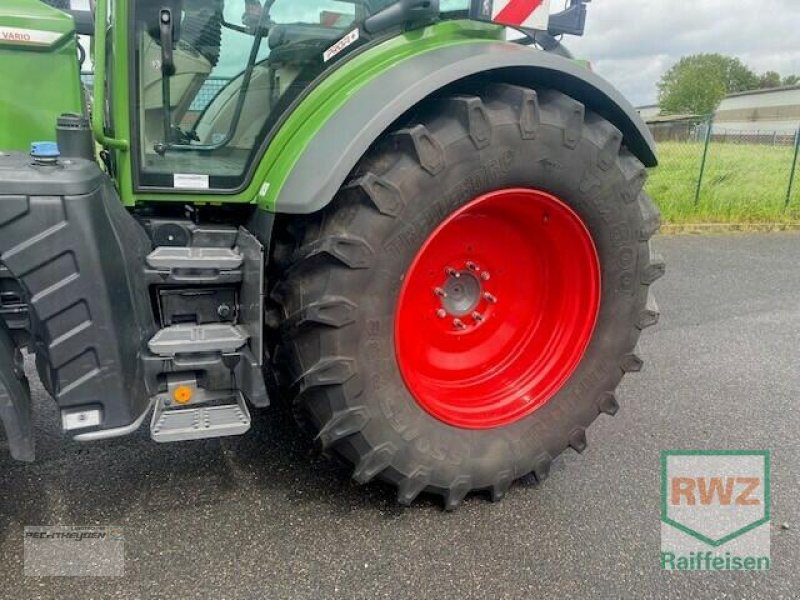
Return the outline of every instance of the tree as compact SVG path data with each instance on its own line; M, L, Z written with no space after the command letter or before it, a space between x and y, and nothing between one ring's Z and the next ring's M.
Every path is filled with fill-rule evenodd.
M665 74L658 85L661 110L665 114L712 114L726 94L758 88L760 78L738 59L717 54L700 54L684 57Z
M783 79L782 86L795 86L800 84L800 76L796 75L789 75Z
M771 89L781 87L782 81L780 74L774 71L768 71L759 77L759 88L764 89Z

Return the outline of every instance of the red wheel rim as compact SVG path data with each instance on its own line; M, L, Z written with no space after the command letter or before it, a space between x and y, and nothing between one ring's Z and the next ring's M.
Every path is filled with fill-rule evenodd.
M579 365L593 334L599 312L601 289L599 258L590 234L581 219L563 202L550 194L530 189L506 189L482 196L453 213L430 235L411 264L400 293L395 323L395 348L401 374L414 399L435 418L454 426L472 429L487 429L512 424L542 407L558 392Z

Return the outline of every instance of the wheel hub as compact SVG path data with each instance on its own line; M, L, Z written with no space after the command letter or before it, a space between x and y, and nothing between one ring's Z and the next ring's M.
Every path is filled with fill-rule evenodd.
M484 282L490 278L488 272L481 273L480 267L472 261L466 261L465 268L460 270L452 266L447 266L444 270L446 278L442 285L434 288L434 294L439 298L440 306L435 313L441 319L451 318L456 329L465 331L484 322L489 297L494 298L484 287ZM486 275L485 281L480 275ZM461 319L468 316L470 319Z
M577 367L591 339L600 305L600 269L596 250L586 226L568 206L554 196L534 190L510 189L483 195L448 217L428 238L409 268L399 297L395 326L395 345L399 368L409 391L426 411L448 424L464 428L485 429L511 424L537 410L553 397Z

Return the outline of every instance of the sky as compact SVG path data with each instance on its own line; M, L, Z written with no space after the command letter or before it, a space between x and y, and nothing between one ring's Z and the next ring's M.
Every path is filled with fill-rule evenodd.
M566 38L564 44L577 56L590 60L595 71L606 78L638 106L657 103L656 84L664 73L683 56L703 52L714 52L737 57L758 73L774 69L783 76L800 73L800 0L595 0L588 5L587 31L583 38ZM554 12L561 0L552 0Z

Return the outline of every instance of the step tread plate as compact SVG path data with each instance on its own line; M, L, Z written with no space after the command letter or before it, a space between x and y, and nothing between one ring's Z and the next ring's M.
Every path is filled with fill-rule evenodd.
M251 418L244 402L240 400L237 404L213 406L200 406L191 408L173 409L155 412L151 425L151 435L153 440L160 443L178 442L241 435L250 430Z
M243 264L243 256L237 250L229 248L201 247L178 247L162 246L155 249L147 256L147 264L152 268L159 270L186 269L215 269L223 271L237 270Z
M149 342L148 347L155 354L162 356L174 356L178 354L185 354L211 352L233 352L242 348L247 343L248 335L239 327L231 324L217 323L201 325L175 325L159 330Z

